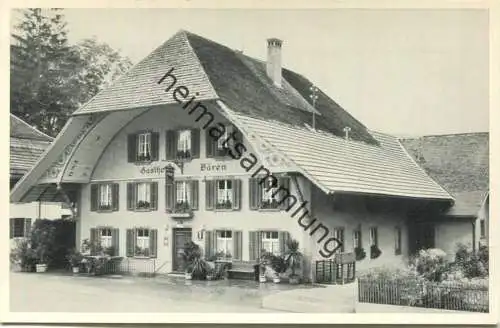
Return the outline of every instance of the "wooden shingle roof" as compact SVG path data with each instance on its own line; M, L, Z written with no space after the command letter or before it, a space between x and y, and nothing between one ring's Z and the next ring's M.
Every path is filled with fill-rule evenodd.
M412 156L428 174L454 196L455 204L449 211L448 215L459 216L476 216L485 199L489 192L489 133L466 133L463 134L438 135L401 139L401 142Z
M51 137L46 135L12 114L10 116L10 175L14 178L18 178L27 173L35 164L40 157L51 143L52 139Z

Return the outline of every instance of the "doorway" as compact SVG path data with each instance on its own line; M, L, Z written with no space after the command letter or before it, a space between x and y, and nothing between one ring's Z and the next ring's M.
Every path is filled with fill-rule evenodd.
M192 240L192 228L173 228L173 263L172 270L175 272L185 272L186 264L183 258L184 247L186 243Z

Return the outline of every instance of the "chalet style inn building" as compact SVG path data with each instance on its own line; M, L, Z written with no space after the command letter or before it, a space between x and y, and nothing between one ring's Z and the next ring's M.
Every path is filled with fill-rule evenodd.
M185 268L180 256L186 241L194 241L204 249L205 256L218 255L232 258L233 265L255 263L262 249L277 253L284 253L287 238L297 239L305 256L304 276L311 280L314 262L361 246L368 256L356 264L358 270L387 265L398 266L419 249L439 245L451 250L457 241L473 243L473 218L447 220L446 213L456 205L454 197L431 177L411 156L396 137L369 130L302 75L281 67L282 40L267 39L267 60L261 61L192 33L181 30L160 46L119 79L74 113L43 157L11 192L11 201L24 202L55 198L72 204L77 222L78 245L85 239L97 241L105 247L113 246L115 253L138 263L155 261L158 272L182 272ZM371 245L376 245L381 252L375 259L370 256ZM458 227L450 234L447 229L435 229L441 225Z

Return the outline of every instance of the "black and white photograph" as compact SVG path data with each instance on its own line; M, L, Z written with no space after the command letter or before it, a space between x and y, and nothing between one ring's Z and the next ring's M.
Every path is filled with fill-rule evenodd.
M375 324L392 316L395 323L410 323L438 316L442 322L494 322L491 255L494 231L490 224L490 13L488 8L168 8L66 8L62 6L9 8L9 84L4 91L10 107L9 202L9 227L6 245L9 317L61 318L105 321L160 314L188 322L206 314L212 321L292 320L296 314L310 314L307 323L327 314Z

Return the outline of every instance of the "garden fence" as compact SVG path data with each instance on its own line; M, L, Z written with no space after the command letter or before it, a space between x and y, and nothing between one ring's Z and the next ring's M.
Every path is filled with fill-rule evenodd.
M489 303L487 287L473 287L458 283L435 283L412 280L395 280L365 279L361 278L358 285L359 302L394 305L410 306L451 310L481 312L488 312Z

